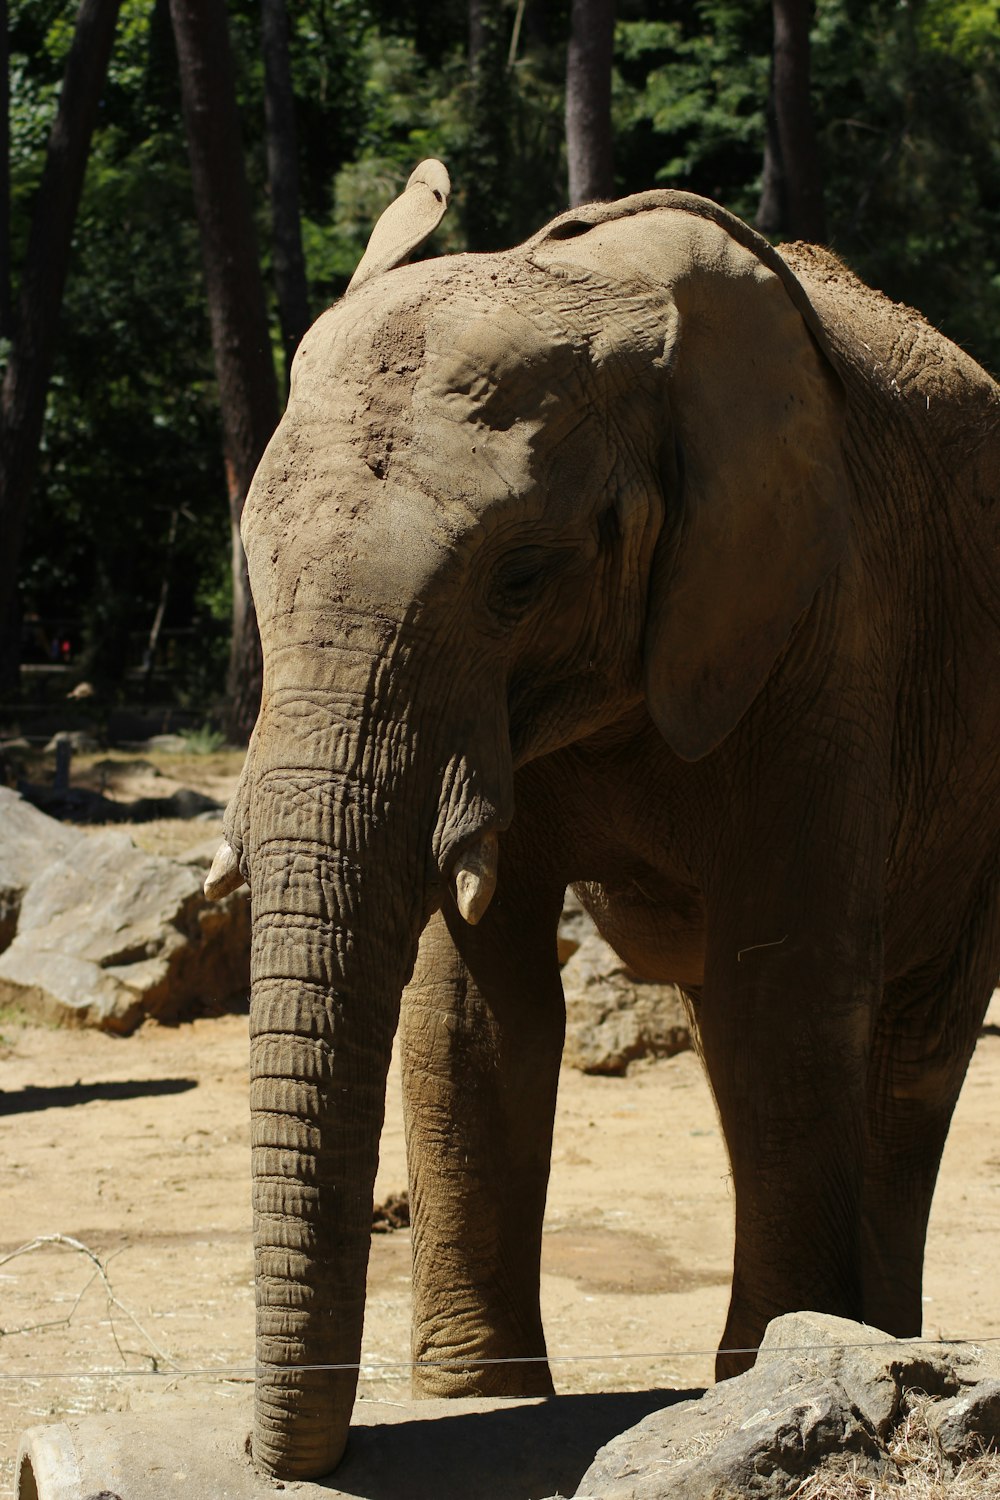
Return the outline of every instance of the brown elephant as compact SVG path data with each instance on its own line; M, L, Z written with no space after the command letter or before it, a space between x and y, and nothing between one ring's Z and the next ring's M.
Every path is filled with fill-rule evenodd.
M502 1394L551 1391L538 1303L540 1241L564 1018L555 934L565 887L574 883L603 933L637 972L689 988L733 1167L737 1220L732 1298L718 1373L745 1368L771 1317L798 1308L862 1318L902 1336L919 1333L925 1229L944 1137L1000 962L1000 579L1000 391L987 374L916 315L866 288L827 252L801 245L777 251L717 205L666 190L569 211L515 250L402 264L443 209L448 178L432 164L380 222L356 285L308 333L296 357L289 406L257 472L242 524L266 660L262 707L209 889L250 881L253 911L251 1030L258 1365L254 1457L277 1476L319 1476L336 1464L346 1441L360 1348L371 1210L386 1073L403 990L404 1077L413 1214L414 1355L423 1392Z

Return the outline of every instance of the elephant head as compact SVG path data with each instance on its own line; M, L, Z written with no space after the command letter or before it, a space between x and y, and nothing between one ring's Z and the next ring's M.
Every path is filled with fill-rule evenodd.
M353 288L307 334L295 360L288 409L261 463L244 511L243 532L265 656L262 706L209 889L218 894L246 877L252 887L252 1103L258 1347L255 1461L281 1477L319 1476L337 1463L346 1440L360 1346L373 1186L391 1040L423 925L447 901L474 924L487 908L497 879L497 847L514 816L517 767L615 724L655 725L681 758L706 755L742 716L843 546L838 437L840 393L806 297L770 247L720 208L684 194L656 193L566 214L516 250L402 264L442 205L427 169L380 224Z

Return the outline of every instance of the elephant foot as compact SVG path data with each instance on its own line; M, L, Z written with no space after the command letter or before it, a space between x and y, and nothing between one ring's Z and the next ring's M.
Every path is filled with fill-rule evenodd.
M427 1351L416 1357L429 1363L412 1370L411 1391L416 1398L500 1397L505 1398L543 1397L554 1395L554 1386L547 1362L543 1359L537 1362L485 1363L479 1366L463 1365L451 1368L439 1363L430 1363L448 1357L434 1351Z
M348 1442L350 1418L354 1392L353 1379L338 1403L331 1399L331 1392L283 1387L263 1387L258 1379L255 1404L255 1417L250 1449L252 1461L258 1472L272 1479L284 1481L321 1479L332 1472L342 1460Z

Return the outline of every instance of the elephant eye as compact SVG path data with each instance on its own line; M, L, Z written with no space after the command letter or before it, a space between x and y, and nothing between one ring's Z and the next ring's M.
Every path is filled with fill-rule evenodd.
M547 582L562 570L568 559L567 553L553 551L536 546L525 546L507 555L495 568L489 593L488 603L492 613L503 623L512 623L529 611L538 601Z

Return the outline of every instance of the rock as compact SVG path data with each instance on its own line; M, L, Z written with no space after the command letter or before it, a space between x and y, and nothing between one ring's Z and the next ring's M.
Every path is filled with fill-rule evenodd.
M145 752L176 753L184 753L190 748L185 738L181 734L165 733L154 735L142 742L141 747Z
M580 947L585 939L596 935L596 928L592 919L583 907L573 890L569 888L566 892L562 914L557 933L558 958L560 966L564 966Z
M49 818L9 788L0 787L0 953L9 947L15 936L24 895L33 880L55 861L65 856L86 837L78 831Z
M194 866L204 872L208 871L212 865L221 843L221 835L217 831L173 856L187 865Z
M45 753L55 753L62 744L68 745L72 752L84 754L96 752L100 747L98 740L93 734L85 730L76 730L72 731L61 731L54 735L45 746Z
M676 986L639 981L595 931L584 937L562 972L567 1009L567 1022L564 1061L588 1073L623 1075L631 1062L641 1057L667 1057L692 1048L691 1025L681 991Z
M981 1376L997 1358L971 1346L941 1348L915 1340L902 1343L877 1330L850 1321L813 1313L796 1313L774 1320L768 1327L753 1369L713 1388L700 1397L650 1415L601 1449L576 1490L577 1500L737 1500L790 1500L808 1474L850 1466L860 1475L876 1475L891 1464L884 1445L905 1414L904 1392L915 1389L939 1397L941 1416L935 1428L958 1452L976 1428L995 1433L1000 1409L1000 1385ZM962 1393L973 1376L979 1381Z
M128 759L106 758L96 762L90 768L90 777L101 777L102 783L122 781L126 782L136 778L162 778L162 771L150 761L139 757L135 757Z
M245 888L218 903L209 903L202 893L202 873L189 865L138 850L125 832L106 832L86 837L34 812L44 829L38 848L48 850L45 866L34 874L20 903L16 936L0 957L0 1001L13 1001L30 1012L59 1023L92 1025L116 1032L131 1032L146 1016L169 1019L215 1006L247 992L249 983L249 904ZM52 830L71 835L52 860Z
M950 1400L935 1403L928 1414L928 1426L944 1456L956 1462L974 1457L986 1448L1000 1449L1000 1380L988 1377Z

